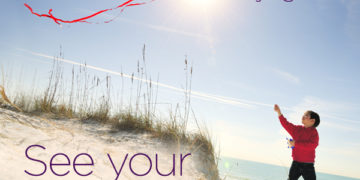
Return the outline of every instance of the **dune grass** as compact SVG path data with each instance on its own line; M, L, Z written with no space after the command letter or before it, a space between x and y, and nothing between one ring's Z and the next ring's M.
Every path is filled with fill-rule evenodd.
M143 51L143 59L137 63L137 72L132 74L131 83L131 89L136 91L134 98L131 94L130 105L125 106L123 103L123 90L121 90L121 98L119 101L123 107L113 107L111 100L114 99L111 95L111 77L107 75L104 79L94 76L90 76L86 67L80 67L77 73L74 66L72 69L71 80L64 82L63 75L63 67L57 58L63 58L61 51L59 57L54 57L53 65L48 79L47 86L40 94L31 94L22 91L13 97L13 101L7 96L5 87L0 86L0 105L16 111L20 111L30 115L38 115L47 114L54 118L77 118L83 121L96 121L102 124L110 124L117 131L128 131L136 133L149 133L154 137L168 144L179 146L185 145L189 147L192 152L201 152L201 160L206 170L205 174L208 179L219 179L219 175L217 165L219 156L216 152L210 135L205 126L200 126L191 108L191 84L193 69L188 63L187 59L185 59L184 68L186 78L184 90L184 104L182 108L179 104L169 112L168 120L164 121L157 119L156 114L157 97L158 87L147 73L145 54L145 45ZM196 132L188 132L187 128L190 115L194 116L195 122L198 128ZM95 100L96 94L90 90L95 88L104 89L103 93ZM136 81L135 77L147 80L145 81Z

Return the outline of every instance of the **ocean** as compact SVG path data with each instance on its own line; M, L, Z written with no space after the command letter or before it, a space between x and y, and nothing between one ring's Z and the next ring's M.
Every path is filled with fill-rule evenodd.
M268 164L261 163L257 162L238 159L226 157L222 157L219 161L219 169L220 177L225 180L286 180L288 175L289 169L291 167L286 167ZM360 179L341 176L329 174L324 173L316 172L317 180L360 180ZM304 180L301 176L298 180Z

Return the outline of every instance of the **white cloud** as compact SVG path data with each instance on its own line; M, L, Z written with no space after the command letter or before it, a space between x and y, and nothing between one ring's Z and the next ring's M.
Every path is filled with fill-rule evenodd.
M295 84L299 84L300 83L300 79L296 76L288 72L283 71L275 68L270 69L282 78L290 82Z
M357 111L357 107L351 104L344 102L335 102L324 100L314 97L309 96L304 98L303 97L303 101L291 108L291 112L288 116L290 121L295 123L300 121L302 116L304 112L308 110L312 110L319 113L321 121L319 126L323 125L335 128L346 130L356 131L360 131L360 130L352 125L359 125L360 121L341 117L337 114L346 114L353 111ZM347 124L341 123L334 123L337 121L347 122Z
M249 101L237 99L229 97L220 96L192 90L191 93L192 97L201 99L205 100L214 101L219 103L223 103L231 105L235 105L244 108L251 108L255 106L257 104L252 103ZM55 60L56 60L70 64L76 65L84 67L102 72L104 72L115 75L120 76L127 78L136 80L141 81L145 83L150 83L150 80L144 79L134 76L127 74L114 71L103 68L90 65L86 64L79 63L71 60L60 58L56 58ZM180 88L162 83L152 81L151 83L156 86L156 85L160 87L166 88L174 91L183 93L186 92L185 90ZM49 59L54 60L54 56L50 56L45 54L34 52L27 50L18 48L18 50L24 51L33 55Z
M107 17L105 18L110 19L114 21L119 21L127 23L142 26L151 29L155 30L160 31L166 32L173 33L185 36L192 37L208 41L211 45L212 46L214 42L214 38L210 37L209 35L198 33L190 32L177 29L164 26L155 25L139 22L127 18L117 17L119 16L114 16L104 13L99 16ZM95 11L83 10L91 13L95 13Z

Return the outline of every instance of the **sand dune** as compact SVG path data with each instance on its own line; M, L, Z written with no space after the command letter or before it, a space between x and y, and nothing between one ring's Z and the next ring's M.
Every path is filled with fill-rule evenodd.
M196 159L198 155L187 150L184 146L180 148L174 148L155 139L151 138L149 134L137 134L126 132L113 131L110 126L98 124L94 121L90 121L83 123L76 119L51 119L43 117L29 116L23 114L0 108L0 172L2 180L11 179L63 179L117 179L117 173L115 172L114 165L119 174L118 179L124 180L131 179L205 179L204 172ZM70 165L62 166L53 166L50 169L50 160L55 153L63 153L69 157ZM93 160L93 166L77 166L75 171L73 167L75 157L82 153L87 153ZM163 176L159 175L156 169L156 153L158 157L158 170L163 174L168 174L173 168L173 154L175 154L175 175ZM80 163L91 164L91 159L85 155L80 155L77 159L76 164ZM53 163L67 163L66 156L59 155L54 158ZM44 170L46 164L46 172L40 176L32 176L26 173L25 170L32 174L41 174ZM182 177L180 171L181 154L183 159L182 170ZM58 174L63 174L70 172L64 176L56 176L52 171ZM92 172L89 176L83 177L79 175ZM30 160L29 157L35 159L42 161L45 165L38 161ZM147 174L143 176L136 176L134 173L139 174ZM25 152L28 147L28 157L26 156ZM132 168L130 168L130 159L133 157L131 164ZM124 162L123 168L119 171L123 162ZM184 158L187 153L192 154ZM152 165L150 170L150 159ZM30 147L32 145L39 145ZM149 170L148 174L145 173Z

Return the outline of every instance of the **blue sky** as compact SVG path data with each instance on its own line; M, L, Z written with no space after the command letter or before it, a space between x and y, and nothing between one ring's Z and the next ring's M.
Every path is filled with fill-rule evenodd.
M159 75L159 83L179 88L184 87L184 60L186 55L194 68L192 89L200 94L192 99L192 107L201 121L205 122L220 147L222 155L275 164L289 166L291 161L290 151L286 147L285 137L289 137L282 129L271 106L276 103L283 107L285 116L295 124L300 124L301 116L305 110L310 109L319 112L322 121L318 129L320 136L320 144L317 150L316 167L319 171L360 178L356 165L360 160L356 152L360 152L360 122L358 116L360 108L360 71L360 50L360 2L353 0L335 0L295 1L288 3L280 0L256 2L255 1L221 0L158 0L147 5L127 8L121 15L117 10L94 18L92 22L102 22L118 16L113 22L106 24L64 24L60 27L49 19L35 17L23 5L24 1L32 6L35 12L46 13L51 7L55 16L70 19L86 16L96 11L116 6L124 1L96 0L60 1L46 0L7 0L1 4L0 53L0 63L15 72L22 68L24 72L24 81L30 81L35 70L39 78L45 77L50 67L51 59L46 57L58 55L61 44L65 59L114 71L130 74L136 70L137 59L141 59L142 47L146 43L147 68L152 77ZM176 103L182 97L179 93L167 88L160 87L160 97L162 102ZM105 74L95 70L94 73ZM120 77L113 75L115 79Z

